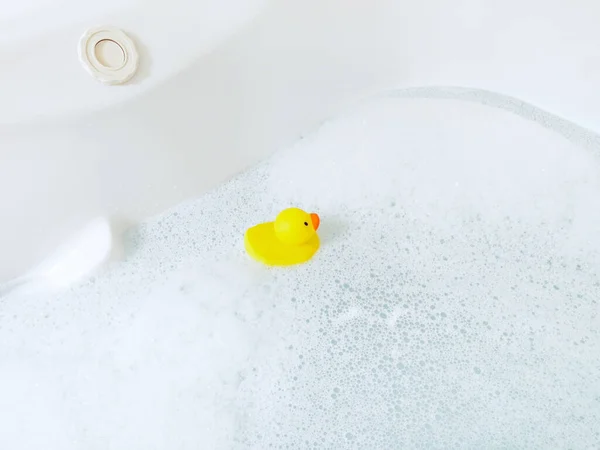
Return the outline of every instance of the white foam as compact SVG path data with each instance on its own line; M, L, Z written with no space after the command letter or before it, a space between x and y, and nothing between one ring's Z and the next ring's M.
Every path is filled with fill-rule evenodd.
M130 236L129 260L89 283L61 296L12 296L0 303L0 423L0 442L8 449L73 449L101 447L119 449L378 448L591 448L600 441L597 425L600 421L600 320L598 316L600 253L600 168L598 155L535 123L497 109L451 100L379 99L324 125L318 132L215 191L144 224ZM267 269L250 260L243 252L243 230L293 204L320 213L322 248L310 264L286 269Z

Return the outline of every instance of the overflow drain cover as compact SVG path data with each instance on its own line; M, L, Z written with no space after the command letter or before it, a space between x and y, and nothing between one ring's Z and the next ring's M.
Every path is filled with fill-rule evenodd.
M98 27L88 30L81 38L79 44L79 55L81 63L88 72L100 82L110 85L122 84L130 80L137 71L139 59L138 53L134 43L122 30L112 27Z

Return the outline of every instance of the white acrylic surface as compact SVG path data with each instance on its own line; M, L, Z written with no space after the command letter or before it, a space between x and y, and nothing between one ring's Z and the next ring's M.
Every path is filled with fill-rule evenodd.
M212 51L254 19L265 5L265 0L172 0L167 3L161 0L60 0L49 3L45 0L29 0L25 2L6 2L0 13L0 62L2 66L0 73L0 124L14 124L30 120L49 119L107 108L135 97L182 71L201 56ZM107 25L122 29L135 40L142 59L137 75L126 89L110 89L99 84L82 69L77 56L77 42L88 28Z
M141 225L128 237L129 258L95 279L60 296L10 296L0 301L0 447L14 449L248 449L285 448L311 449L482 448L596 448L600 443L600 319L598 315L600 291L600 152L595 135L517 102L480 93L433 91L421 95L470 97L503 109L452 99L381 99L362 106L324 125L319 131L225 185ZM242 248L245 227L270 218L289 204L316 211L322 216L322 248L310 264L284 269L268 269L248 259Z

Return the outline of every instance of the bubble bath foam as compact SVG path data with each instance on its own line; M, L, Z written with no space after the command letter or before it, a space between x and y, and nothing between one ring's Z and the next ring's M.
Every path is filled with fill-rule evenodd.
M128 235L126 261L61 295L9 295L0 304L0 399L0 446L13 449L234 449L556 448L596 448L600 443L600 320L598 316L600 292L600 156L597 135L511 99L477 91L424 89L400 92L371 100L324 124L316 132L217 189L142 224ZM293 204L320 214L321 251L307 264L290 268L267 269L248 258L243 247L244 230Z

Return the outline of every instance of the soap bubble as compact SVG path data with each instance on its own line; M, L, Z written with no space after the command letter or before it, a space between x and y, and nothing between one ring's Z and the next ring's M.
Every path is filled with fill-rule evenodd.
M221 187L137 227L128 237L129 258L93 280L59 296L8 298L0 305L1 395L12 408L0 411L0 439L16 448L88 448L104 443L115 449L169 448L260 449L531 448L592 448L600 440L599 354L600 231L599 208L591 208L600 191L599 156L540 126L504 111L458 101L381 99L366 104L322 126L317 132ZM322 247L310 263L291 268L266 268L249 259L243 251L243 231L292 204L320 213Z

